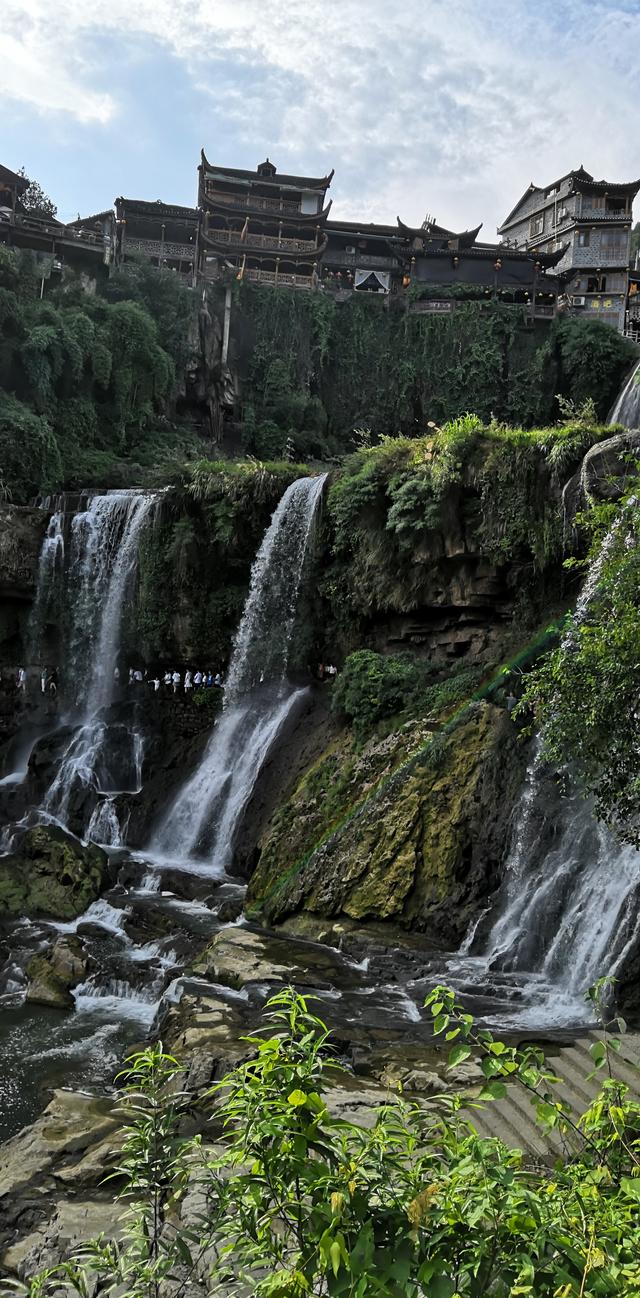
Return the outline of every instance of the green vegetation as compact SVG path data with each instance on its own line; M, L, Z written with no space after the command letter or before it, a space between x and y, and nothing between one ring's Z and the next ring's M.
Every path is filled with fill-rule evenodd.
M209 1274L214 1291L265 1298L300 1298L313 1294L349 1298L595 1298L640 1292L640 1235L638 1162L640 1106L615 1074L620 1037L605 1035L591 1047L595 1069L604 1079L594 1102L581 1113L571 1112L559 1096L560 1083L537 1048L514 1049L477 1027L447 988L436 987L427 999L436 1036L447 1042L451 1074L473 1054L480 1060L484 1083L471 1094L458 1091L431 1099L429 1106L409 1105L397 1098L378 1110L372 1130L330 1116L331 1085L342 1078L327 1030L303 998L287 990L271 998L264 1031L246 1040L253 1055L216 1085L216 1127L223 1132L223 1147L205 1152L199 1139L182 1135L190 1098L179 1090L180 1065L157 1045L132 1058L123 1079L127 1134L117 1170L127 1211L121 1240L90 1245L79 1265L71 1261L13 1288L33 1298L46 1298L64 1284L83 1296L101 1283L135 1298L155 1298L170 1278L177 1293L187 1292L193 1279ZM535 1164L497 1139L477 1136L472 1109L505 1097L507 1084L520 1088L533 1106L542 1131L561 1130L569 1152L564 1160L537 1158ZM180 1204L192 1189L203 1206L186 1225L180 1221ZM603 988L595 987L590 994L598 1005Z
M428 660L421 660L409 655L383 655L370 650L359 650L348 657L334 687L332 701L333 710L351 721L357 741L362 742L380 721L393 717L395 725L418 718L437 720L461 702L467 701L481 681L482 668L459 668L440 681Z
M289 441L296 456L322 458L340 454L353 444L354 429L369 429L374 441L385 435L420 436L430 421L443 424L473 409L485 424L495 419L527 427L551 422L556 415L556 392L580 404L589 396L596 403L598 418L605 418L625 372L637 353L634 346L603 323L566 318L532 327L525 324L522 307L484 300L459 302L449 316L421 314L384 300L354 296L342 305L322 292L293 294L285 289L264 290L244 283L235 290L239 314L235 327L242 356L243 427L246 449L264 459L283 454Z
M118 273L95 294L85 293L77 282L49 288L45 299L40 298L41 276L50 272L50 260L0 247L0 446L5 490L16 503L23 503L37 492L97 484L115 486L130 481L166 481L176 464L202 447L191 430L171 428L163 414L169 408L184 361L194 297L173 275L135 266Z
M385 438L376 446L363 449L350 456L330 489L328 505L336 563L325 590L330 601L366 615L375 610L409 610L429 601L429 581L445 551L445 541L455 552L483 556L498 565L516 561L537 572L550 568L561 557L563 541L562 486L578 465L588 447L612 434L608 426L586 424L580 416L560 427L530 430L508 427L494 421L484 426L476 415L464 415L424 438Z
M640 660L640 510L635 489L618 504L609 503L593 506L580 520L591 536L586 589L575 613L568 618L561 644L543 660L529 678L522 707L535 706L536 726L542 730L545 755L559 767L571 761L585 789L594 797L598 816L613 825L623 839L640 846L640 819L638 813L640 782L640 747L638 743L638 675Z

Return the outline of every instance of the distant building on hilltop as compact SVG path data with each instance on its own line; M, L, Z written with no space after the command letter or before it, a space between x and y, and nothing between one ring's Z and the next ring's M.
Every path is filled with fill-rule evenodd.
M198 204L202 214L202 271L206 279L219 279L229 268L240 278L264 284L308 288L316 287L319 262L326 246L325 224L331 204L326 204L326 194L334 173L318 178L281 174L268 158L253 171L217 166L209 163L202 150L199 172Z
M582 166L543 188L531 184L498 228L505 248L523 249L538 254L554 253L564 249L557 265L572 313L599 318L623 332L629 282L630 239L633 199L640 189L640 180L621 183L596 181Z

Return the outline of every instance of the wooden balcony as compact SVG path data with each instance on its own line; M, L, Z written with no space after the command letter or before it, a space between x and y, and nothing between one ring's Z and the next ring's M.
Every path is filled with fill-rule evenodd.
M291 213L300 215L301 211L300 204L287 200L266 197L249 193L245 194L232 194L216 191L208 182L205 188L206 196L210 202L241 209L252 209L261 211Z
M280 271L268 271L261 268L246 268L242 278L249 281L277 286L313 289L317 286L316 276Z
M249 230L243 239L241 233L236 231L209 229L206 233L206 237L215 242L221 242L241 248L253 248L262 249L276 253L289 251L307 253L312 257L319 251L315 241L276 236L255 234Z

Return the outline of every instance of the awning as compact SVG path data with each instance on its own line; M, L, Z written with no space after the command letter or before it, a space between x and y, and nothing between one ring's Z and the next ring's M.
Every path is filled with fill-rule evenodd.
M388 293L390 286L390 272L377 270L363 269L356 269L354 280L354 288L357 289L366 287L368 290Z

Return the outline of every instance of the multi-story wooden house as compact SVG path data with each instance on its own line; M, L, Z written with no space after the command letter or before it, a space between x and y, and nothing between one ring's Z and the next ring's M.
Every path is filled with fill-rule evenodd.
M505 248L523 249L538 254L554 253L564 249L557 266L565 287L569 309L573 312L595 316L622 331L625 326L625 312L628 288L630 238L633 200L640 187L640 181L622 182L596 181L582 166L543 188L531 184L499 227Z
M201 267L206 279L218 279L230 272L239 278L271 285L308 288L317 285L319 264L326 245L325 224L331 204L326 204L326 194L334 173L318 178L280 174L268 158L253 171L211 165L202 151L199 173L198 205L202 213L201 241L202 247Z

